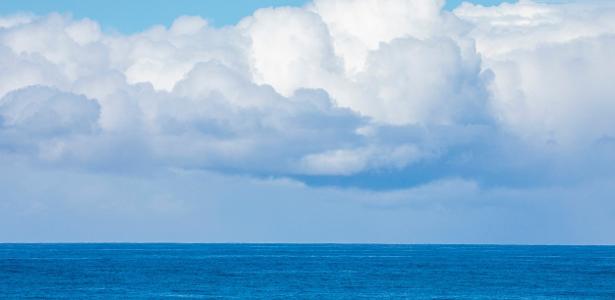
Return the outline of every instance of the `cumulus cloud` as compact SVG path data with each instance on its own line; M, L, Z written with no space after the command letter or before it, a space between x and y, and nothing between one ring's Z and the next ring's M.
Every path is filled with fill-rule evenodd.
M410 37L421 39L426 39L431 37L439 31L445 22L442 11L444 1L389 0L385 1L369 0L365 1L349 0L318 0L308 5L308 9L318 14L326 25L333 39L333 44L336 54L343 59L346 73L351 74L362 71L370 51L377 50L381 43L389 43L395 39Z
M216 29L199 16L181 16L170 27L154 26L142 32L127 35L105 31L96 21L56 13L45 16L19 15L0 17L0 158L34 166L42 164L61 172L82 172L105 179L101 173L142 175L146 174L197 170L259 177L292 178L311 184L339 185L370 189L379 187L407 189L417 185L425 187L394 198L444 198L454 194L448 179L463 178L455 187L468 192L464 199L510 197L499 192L486 197L482 187L508 189L529 188L544 194L564 194L548 187L574 185L591 190L591 182L606 182L615 175L608 166L615 161L615 88L610 79L615 76L615 6L604 2L549 4L527 1L490 7L465 3L453 12L443 10L444 1L402 0L316 0L302 7L263 8L235 25ZM398 194L377 194L381 202Z
M73 98L84 97L100 108L96 122L101 131L90 136L98 144L127 143L126 149L147 152L152 164L169 167L202 168L275 175L351 175L373 170L404 170L418 163L442 164L461 147L467 149L458 155L471 158L471 152L495 151L481 138L452 138L450 133L477 126L488 128L492 140L521 139L527 146L519 146L529 155L540 156L546 151L569 151L574 148L591 149L596 141L614 136L612 120L614 91L607 78L613 68L609 57L613 47L613 6L602 4L540 4L527 1L493 7L465 4L453 12L443 11L443 1L393 0L388 1L318 0L300 8L263 8L233 27L215 28L199 17L179 17L168 29L160 25L132 35L103 32L96 22L88 19L76 20L61 14L42 16L17 15L2 18L0 36L0 93L4 99L3 119L5 126L21 116L7 103L31 103L30 95L48 86ZM47 101L40 116L58 114L59 101ZM64 130L83 130L83 123L66 121ZM77 109L62 117L91 120L91 114L79 117L81 110ZM398 128L399 137L379 135L388 127ZM430 134L429 138L403 131L415 127ZM474 158L472 163L489 165L490 159ZM13 132L32 130L14 125Z
M300 163L300 172L309 175L350 175L368 169L377 169L381 168L392 169L402 169L415 161L419 160L424 153L415 146L411 144L409 145L402 145L392 148L387 148L383 147L373 148L342 149L323 152L324 153L311 154L303 157Z
M215 28L199 17L180 16L170 27L156 26L136 34L105 33L95 21L56 14L45 16L16 15L1 18L0 40L0 94L4 99L3 124L20 117L7 103L31 103L30 95L47 86L72 98L84 97L100 108L95 123L101 131L89 136L97 146L126 143L126 151L146 151L150 164L169 167L199 168L284 176L353 175L374 170L387 170L394 173L420 164L447 165L452 156L473 157L467 165L499 165L490 158L478 158L471 153L497 152L485 138L514 147L535 158L549 153L579 153L592 150L596 142L613 137L614 92L608 78L613 68L609 56L613 49L613 6L605 4L541 4L528 1L491 7L465 4L453 12L443 11L443 1L393 0L388 1L320 0L299 8L263 8L234 26ZM491 134L453 137L452 133L482 127ZM49 101L39 108L49 115L56 113L61 102ZM84 123L65 122L65 131L83 131ZM11 128L14 132L30 130L25 125ZM83 113L78 108L68 114ZM395 137L381 132L397 132ZM54 137L59 144L64 137ZM80 118L92 120L90 114Z
M91 99L45 87L35 86L14 91L8 94L0 100L0 136L5 140L4 145L0 144L0 149L17 154L32 154L44 160L58 160L83 144L84 140L90 139L97 133L100 108L97 102Z
M420 149L418 145L382 145L359 132L362 127L372 126L370 119L349 107L340 106L322 84L324 73L350 90L359 83L345 79L341 67L336 67L336 59L328 34L327 27L315 13L302 9L261 10L234 28L214 29L199 17L181 17L169 28L155 27L145 32L129 36L103 34L97 24L89 20L74 20L58 14L35 18L26 23L16 23L1 33L5 49L4 102L28 102L29 91L42 89L33 85L50 86L72 96L83 95L90 98L101 107L97 122L101 132L89 137L97 148L119 149L117 143L125 143L122 152L145 151L152 164L170 167L202 168L277 175L304 174L318 175L319 167L305 167L305 163L324 153L362 148L361 159L367 161L383 161L379 153L400 153L402 149ZM341 173L358 173L372 167L383 168L406 166L410 160L398 155L403 161L386 163L363 163ZM313 72L314 84L292 78ZM279 36L273 38L279 45L275 47L271 44L271 25L279 29ZM280 53L273 55L266 50L290 45L296 49L279 49ZM296 20L296 26L279 27L279 23L291 19ZM83 161L85 167L101 163L92 155L87 155L93 162ZM312 36L301 30L315 30L310 22L321 22ZM15 118L16 112L7 110L3 119ZM271 76L293 81L288 87ZM298 47L292 37L300 37L306 40ZM321 57L304 56L321 51L326 53ZM277 74L285 69L297 74ZM279 71L266 68L283 66ZM112 156L104 161L113 165ZM305 19L296 19L294 15L304 15ZM314 51L304 48L308 46L315 46ZM62 137L53 140L63 144ZM98 153L93 148L89 153Z
M454 11L461 18L472 23L474 27L470 34L476 41L478 50L484 57L484 68L490 68L495 74L492 90L495 111L506 127L525 137L572 147L590 145L602 136L612 136L613 96L615 91L609 79L613 61L608 58L614 49L615 23L612 18L615 13L615 6L605 2L596 3L553 5L522 1L516 4L503 4L498 7L488 8L466 4Z
M32 87L11 92L3 98L0 104L0 114L3 120L2 127L25 133L32 136L45 135L61 135L73 133L90 133L96 127L99 114L99 104L93 100L77 95L65 93L46 87Z

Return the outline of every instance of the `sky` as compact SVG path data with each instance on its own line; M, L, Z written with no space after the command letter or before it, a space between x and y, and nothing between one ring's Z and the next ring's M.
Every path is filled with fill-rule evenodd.
M29 0L2 0L0 7L0 16L17 12L30 12L38 14L47 14L53 12L71 13L75 18L88 18L96 20L109 30L114 30L126 33L132 33L146 29L151 26L159 24L169 25L176 17L183 15L199 15L217 26L233 25L259 8L275 6L303 6L307 0L237 0L229 1L207 0L183 0L177 1L155 0L144 1L140 0L132 1L106 1L94 0L90 1L70 0L47 1ZM495 5L505 0L476 0L472 2L487 5ZM446 9L452 9L458 6L463 0L449 0L446 4Z
M211 2L130 1L121 6L95 1L0 1L0 221L0 242L199 242L553 244L615 244L615 105L615 60L615 4L606 1L446 3L442 0L316 0L307 2L259 1Z

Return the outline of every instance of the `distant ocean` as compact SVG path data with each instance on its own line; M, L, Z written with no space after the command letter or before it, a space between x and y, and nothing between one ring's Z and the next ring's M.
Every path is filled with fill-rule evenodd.
M349 299L399 298L408 299L615 299L615 247L520 246L422 245L370 245L192 244L0 244L0 298L139 299L174 298Z

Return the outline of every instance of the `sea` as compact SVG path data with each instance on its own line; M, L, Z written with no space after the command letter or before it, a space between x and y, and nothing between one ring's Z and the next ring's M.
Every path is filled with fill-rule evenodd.
M162 299L185 298L208 299L615 299L615 247L599 246L510 246L488 245L365 245L305 244L0 244L0 299Z

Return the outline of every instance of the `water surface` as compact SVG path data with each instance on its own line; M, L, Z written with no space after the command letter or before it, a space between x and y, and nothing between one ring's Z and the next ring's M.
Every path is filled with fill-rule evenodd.
M331 245L139 244L0 244L0 298L85 298L104 299L117 298L128 299L177 298L270 298L352 299L363 298L448 299L615 299L615 247L527 246L415 245Z

